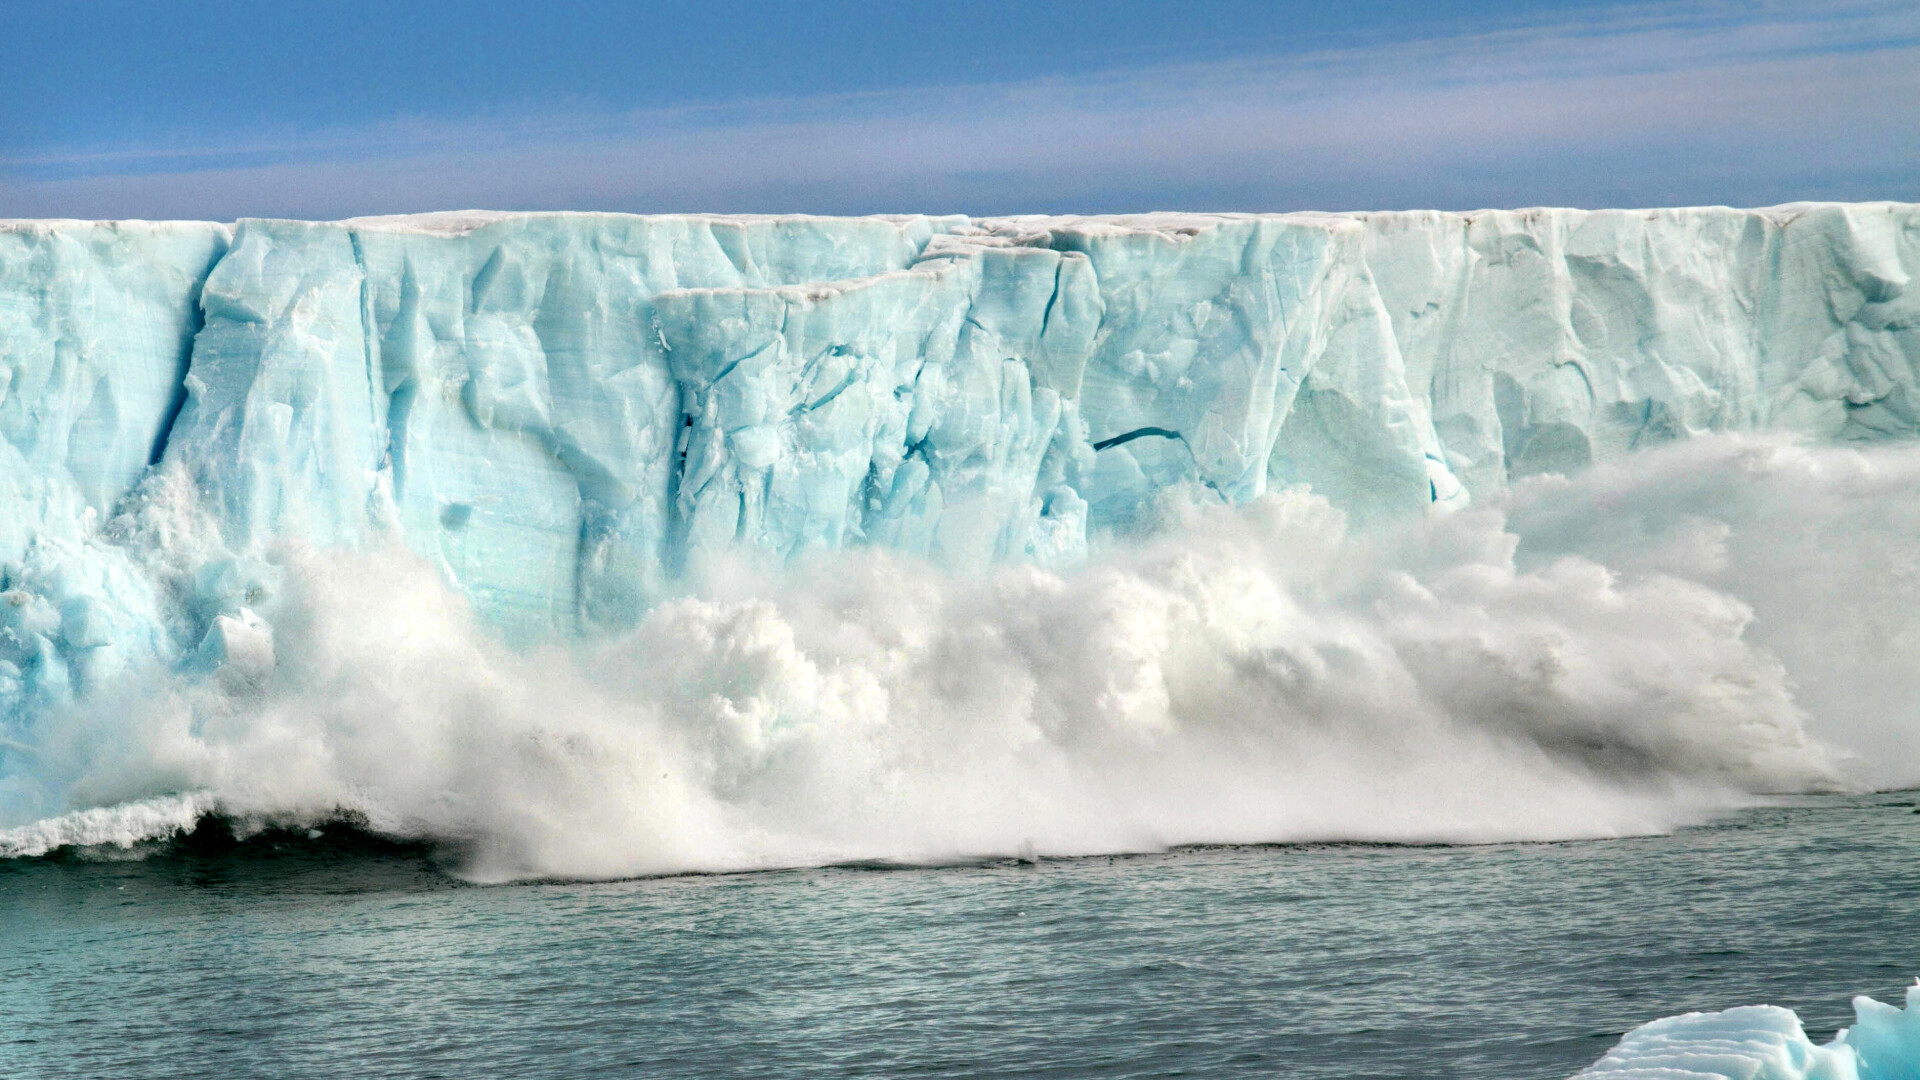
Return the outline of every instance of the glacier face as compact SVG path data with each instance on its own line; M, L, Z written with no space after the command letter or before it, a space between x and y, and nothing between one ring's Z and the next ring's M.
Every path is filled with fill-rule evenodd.
M1010 559L1069 565L1094 544L1150 526L1163 491L1238 504L1281 485L1308 484L1360 519L1462 505L1530 473L1565 472L1699 432L1786 430L1826 441L1912 438L1920 429L1920 206L1869 204L1726 210L966 218L646 217L588 214L456 214L336 222L0 223L0 714L18 719L145 663L243 667L271 654L271 632L253 612L276 591L276 544L405 545L434 565L494 625L517 641L630 627L687 567L721 556L787 561L819 549L877 543L964 568ZM204 518L165 525L131 512L169 483L197 490Z
M181 403L194 337L200 326L198 303L203 282L226 249L231 230L224 226L182 223L0 223L0 563L15 564L39 535L78 538L90 517L107 515L157 459Z

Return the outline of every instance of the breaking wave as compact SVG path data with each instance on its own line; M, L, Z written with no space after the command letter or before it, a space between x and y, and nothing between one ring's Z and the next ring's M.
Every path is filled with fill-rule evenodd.
M1113 853L1193 843L1335 840L1465 842L1603 837L1666 830L1767 793L1908 783L1920 774L1920 449L1830 449L1731 436L1696 440L1566 477L1526 480L1500 503L1356 533L1324 499L1295 488L1234 509L1169 492L1154 527L1063 573L1023 565L964 575L879 550L845 551L777 571L743 563L711 566L618 639L516 650L499 642L427 565L406 553L283 550L284 584L211 673L139 672L39 718L7 748L0 853L26 856L75 845L124 845L188 830L208 812L287 827L349 813L383 835L456 841L472 879L623 876L866 860L935 862L1007 855Z

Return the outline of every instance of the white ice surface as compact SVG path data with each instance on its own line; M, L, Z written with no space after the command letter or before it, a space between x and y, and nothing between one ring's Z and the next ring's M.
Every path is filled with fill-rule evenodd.
M1636 1028L1596 1064L1579 1074L1577 1080L1912 1080L1920 1075L1920 984L1908 990L1905 1010L1864 996L1853 999L1857 1023L1824 1045L1810 1041L1794 1011L1773 1006L1746 1006L1713 1013L1693 1013L1661 1019Z

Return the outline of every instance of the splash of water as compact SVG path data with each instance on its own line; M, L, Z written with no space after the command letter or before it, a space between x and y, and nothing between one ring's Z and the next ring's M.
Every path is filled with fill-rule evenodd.
M210 673L141 672L42 717L8 760L16 804L36 808L0 839L8 854L139 839L186 827L209 807L245 820L297 823L351 810L379 831L460 841L474 878L601 877L863 860L930 862L1010 855L1140 851L1187 843L1337 840L1467 842L1610 836L1663 830L1764 793L1893 783L1920 777L1911 702L1920 683L1920 607L1913 604L1920 541L1920 449L1845 450L1730 438L1698 440L1585 473L1521 484L1504 503L1356 533L1325 500L1297 488L1234 509L1166 496L1158 527L1061 574L1023 565L961 575L880 550L840 551L780 572L737 562L707 566L620 638L519 651L500 644L428 568L406 553L283 550L284 585L253 624L233 627L228 662ZM183 526L156 547L190 545ZM160 498L145 513L183 513Z

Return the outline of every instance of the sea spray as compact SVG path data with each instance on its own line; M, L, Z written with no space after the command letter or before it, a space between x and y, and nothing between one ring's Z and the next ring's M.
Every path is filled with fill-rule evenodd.
M1837 596L1871 595L1880 562L1793 576L1774 537L1795 508L1772 499L1704 502L1676 484L1731 487L1743 473L1882 477L1797 504L1801 535L1849 535L1860 521L1920 504L1913 449L1859 451L1733 438L1698 440L1565 481L1535 482L1471 510L1353 530L1340 512L1302 488L1233 508L1168 494L1153 526L1064 571L1021 564L968 573L879 549L821 552L784 569L733 559L701 565L631 631L601 640L515 648L502 643L428 564L399 549L352 552L283 545L258 572L256 620L272 634L270 668L198 661L133 670L78 700L39 712L6 755L15 851L137 838L180 821L84 812L175 796L237 816L292 824L352 811L378 832L459 841L474 878L619 876L867 860L933 862L1010 855L1139 851L1186 843L1345 840L1464 842L1606 836L1661 831L1762 793L1857 786L1872 774L1847 752L1853 730L1912 730L1871 687L1848 716L1808 715L1794 695L1814 652L1769 650L1743 589L1764 580L1771 611L1828 619ZM191 486L161 487L115 534L139 539L159 597L189 595L207 538L195 530ZM1651 534L1705 537L1706 553L1623 558L1583 512ZM1897 669L1913 635L1893 632L1852 664Z

